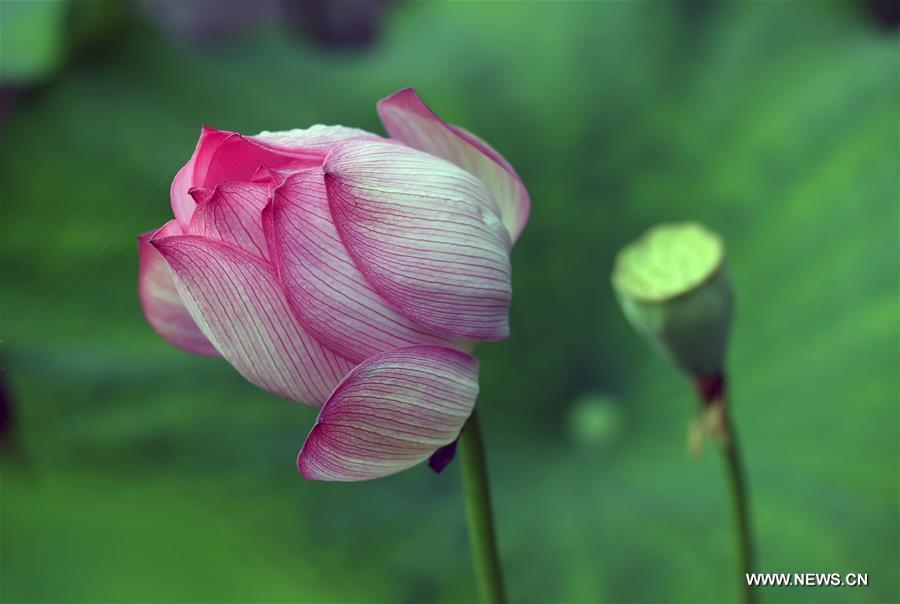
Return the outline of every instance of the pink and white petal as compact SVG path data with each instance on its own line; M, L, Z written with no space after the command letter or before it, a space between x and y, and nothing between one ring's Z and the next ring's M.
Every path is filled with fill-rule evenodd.
M254 138L237 134L233 134L220 144L211 157L203 179L195 181L195 186L210 188L225 182L249 182L262 165L274 170L296 170L320 166L325 154L320 151L300 149L288 149L274 146Z
M351 363L326 349L304 330L292 312L269 263L230 244L193 235L152 238L151 242L167 261L173 273L175 282L190 313L226 359L247 379L258 386L281 397L314 406L321 406L337 383L352 367Z
M177 173L172 183L170 190L171 203L174 215L183 229L187 228L196 205L195 201L189 191L203 181L210 159L218 147L230 136L235 133L218 130L204 126L192 157Z
M317 124L304 129L295 129L284 131L264 131L252 137L257 140L272 146L285 149L315 151L324 154L337 144L344 141L357 138L380 139L381 137L363 130L336 125L332 126Z
M246 137L234 132L219 130L204 126L194 154L188 162L178 173L173 181L170 192L174 214L183 228L187 228L196 205L195 201L189 193L192 188L200 187L211 188L223 182L249 181L261 165L274 169L298 169L320 165L326 151L340 141L361 137L380 138L362 130L337 126L317 126L307 129L282 132L264 132L256 136Z
M273 233L270 243L279 275L297 316L317 339L331 349L352 361L358 362L375 354L395 348L419 344L434 344L462 349L472 344L456 338L440 334L414 322L394 310L372 287L359 271L343 244L331 214L322 170L314 169L291 174L274 192L271 206Z
M198 204L187 230L188 234L224 241L235 245L254 255L268 259L268 249L263 230L261 214L268 202L268 188L266 184L244 183L225 183L217 186L211 191L203 189L191 189Z
M174 219L160 229L142 234L139 238L139 253L140 261L138 290L143 311L148 322L159 335L178 348L195 354L217 356L218 352L196 324L184 304L177 290L167 263L161 254L149 243L151 238L158 233L176 235L181 233L179 225Z
M383 477L411 467L427 459L437 450L455 440L473 409L478 391L478 362L467 354L446 348L430 346L415 346L390 351L368 359L356 367L343 379L322 409L298 456L298 469L306 479L336 481L355 481Z
M262 164L254 173L251 177L250 182L260 184L267 184L271 190L282 183L286 177L292 173L291 171L283 170L278 170L272 169Z
M512 167L500 154L484 141L473 134L461 128L447 123L434 113L412 88L406 88L378 102L378 110L382 123L390 136L410 146L443 158L474 174L483 181L500 206L503 223L509 231L513 241L517 240L528 220L531 204L528 192L521 180Z
M479 179L450 163L423 152L386 142L353 141L337 146L326 158L324 168L329 204L338 231L354 262L374 289L404 316L437 332L481 340L498 340L509 336L508 313L511 294L508 233L498 218L495 202Z

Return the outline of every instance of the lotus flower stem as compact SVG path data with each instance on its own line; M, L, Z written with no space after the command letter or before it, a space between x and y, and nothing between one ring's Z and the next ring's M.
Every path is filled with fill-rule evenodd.
M747 488L743 467L736 435L729 419L727 429L729 436L728 440L722 444L722 450L726 465L731 494L736 534L738 540L741 572L740 578L744 589L744 603L749 604L754 603L754 595L745 575L752 572L754 568L754 556L749 516Z
M462 467L471 548L482 601L493 604L501 604L506 601L500 561L497 549L483 444L476 411L472 412L459 439L459 455Z
M752 604L755 598L751 587L746 580L746 574L753 572L755 567L753 542L750 521L747 484L736 432L728 410L726 390L726 381L722 373L709 380L698 380L697 387L707 409L708 416L715 419L711 422L711 429L719 444L724 458L731 496L735 533L738 545L740 580L743 587L743 603Z

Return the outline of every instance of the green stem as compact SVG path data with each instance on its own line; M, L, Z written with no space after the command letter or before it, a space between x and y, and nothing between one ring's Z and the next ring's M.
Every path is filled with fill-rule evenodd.
M481 595L483 601L492 604L502 604L506 602L501 567L496 544L484 450L477 414L473 411L465 426L459 439L459 456L462 468L469 529L470 543Z
M746 580L746 574L753 572L754 566L754 555L748 505L748 491L736 433L728 414L724 396L714 404L722 405L723 436L720 443L726 465L726 469L731 495L735 528L739 548L740 580L743 587L743 601L747 604L752 604L755 599L753 590Z

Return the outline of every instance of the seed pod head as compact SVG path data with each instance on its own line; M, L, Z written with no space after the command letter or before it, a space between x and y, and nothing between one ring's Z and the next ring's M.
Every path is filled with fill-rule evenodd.
M660 351L693 377L711 376L722 370L733 312L733 297L730 283L724 270L724 244L717 234L694 222L659 224L621 250L616 259L611 282L627 320Z

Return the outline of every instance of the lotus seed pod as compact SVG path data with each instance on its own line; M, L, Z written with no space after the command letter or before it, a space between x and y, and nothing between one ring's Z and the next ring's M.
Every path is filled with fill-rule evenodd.
M718 235L696 222L659 224L621 250L616 259L612 277L613 286L626 318L651 344L693 377L711 376L722 370L733 312L733 297L730 283L724 269L724 244Z

